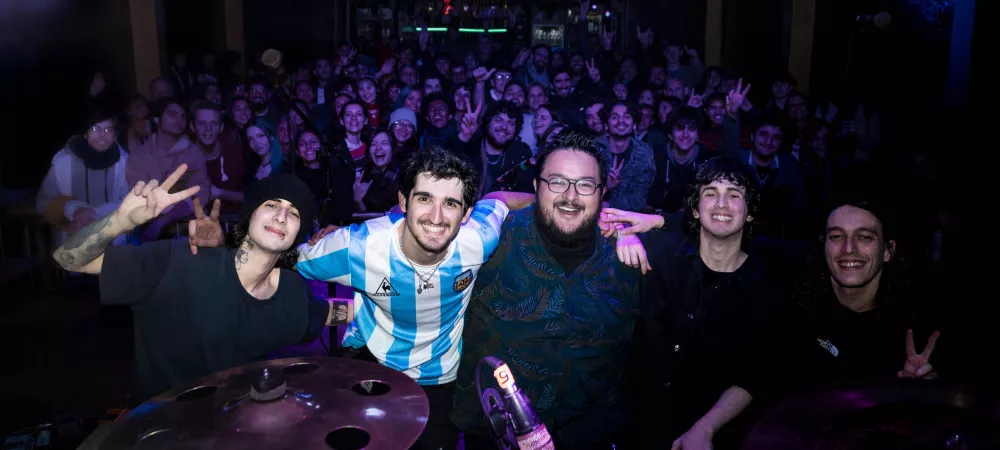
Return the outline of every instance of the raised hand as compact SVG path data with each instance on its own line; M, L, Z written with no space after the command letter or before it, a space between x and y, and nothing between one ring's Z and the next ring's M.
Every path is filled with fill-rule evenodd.
M906 336L906 350L907 358L904 364L904 368L896 373L899 378L934 378L933 371L933 367L929 361L930 357L934 350L936 342L940 335L939 331L934 331L928 339L926 346L922 352L917 353L914 342L912 329L908 329Z
M523 48L519 53L512 64L512 68L517 69L526 62L531 55L531 51L527 48Z
M591 58L589 62L585 61L585 65L589 76L591 80L595 83L600 82L601 76L600 72L593 58Z
M382 65L379 72L380 75L389 75L393 73L395 69L396 63L396 58L388 58Z
M490 79L490 78L496 71L496 67L488 70L484 67L477 67L473 72L473 76L477 82L485 82Z
M356 177L353 190L353 196L355 203L363 203L363 200L369 189L374 180L369 180L367 183L363 181L362 177Z
M695 108L700 108L703 104L703 100L704 94L696 94L692 93L689 97L687 102L687 106Z
M459 133L459 138L464 142L468 142L475 134L478 130L479 126L479 118L484 102L480 102L475 110L472 110L470 101L467 97L465 100L466 106L466 113L462 116Z
M430 33L427 26L421 28L421 30L418 35L418 43L421 49L422 50L426 50L428 43L430 39Z
M115 214L121 219L121 223L130 229L140 226L158 216L171 206L190 197L199 192L201 186L194 186L179 192L171 193L169 191L183 175L188 168L186 164L182 164L161 184L155 179L147 183L142 181L138 182L124 199Z
M684 48L684 52L692 59L698 59L699 57L697 50L685 46Z
M219 217L221 202L218 198L214 200L212 209L209 216L206 216L199 199L195 198L193 201L193 207L195 218L189 221L188 227L190 248L193 255L197 254L198 247L212 248L221 247L224 242L224 236Z
M602 29L601 38L602 46L605 51L609 51L612 49L615 32L608 32L606 26L603 26Z
M652 44L653 40L653 32L651 28L647 28L647 29L644 33L637 24L636 30L637 34L637 38L642 48L648 48Z
M615 189L621 182L620 176L625 162L623 158L620 163L616 155L613 159L613 163L611 168L609 171L609 177L608 181L607 186L609 190Z
M726 95L726 106L727 112L731 115L735 115L744 107L744 103L747 102L746 98L752 84L747 84L745 88L743 87L742 78L740 78L736 87Z

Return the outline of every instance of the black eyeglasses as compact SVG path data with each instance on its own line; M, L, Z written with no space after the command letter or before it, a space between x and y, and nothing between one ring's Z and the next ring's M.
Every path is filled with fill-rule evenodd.
M589 180L572 180L560 177L551 177L548 179L538 177L539 180L544 182L548 185L548 189L553 193L559 194L567 192L571 185L575 186L576 191L579 195L586 196L595 194L596 190L605 186L605 184L599 184Z

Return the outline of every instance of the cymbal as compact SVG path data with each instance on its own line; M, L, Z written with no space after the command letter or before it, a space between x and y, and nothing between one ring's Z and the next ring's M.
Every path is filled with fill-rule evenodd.
M110 425L81 448L120 449L239 449L257 448L278 449L406 449L416 441L427 422L429 411L428 399L418 384L404 374L378 364L341 358L287 358L248 364L213 374L150 399Z
M947 384L938 381L918 380L899 380L888 384L874 385L844 385L806 393L790 399L774 408L754 426L744 442L743 450L785 450L812 449L817 450L887 448L952 448L959 449L1000 448L1000 398L995 390Z

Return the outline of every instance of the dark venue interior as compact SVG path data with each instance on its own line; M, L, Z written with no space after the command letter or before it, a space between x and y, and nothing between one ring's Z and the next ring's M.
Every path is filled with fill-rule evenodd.
M0 168L0 341L3 449L124 448L136 444L122 435L188 427L198 438L157 437L153 449L219 440L221 448L258 445L280 448L497 448L477 381L497 385L493 419L508 427L507 448L855 448L1000 449L1000 400L995 307L977 269L990 258L978 169L979 125L986 92L981 17L975 0L286 0L8 0L0 17L0 85L12 125ZM296 432L278 430L225 415L233 407ZM217 389L186 403L175 395L205 381ZM295 428L285 421L308 400L310 408ZM240 426L259 441L229 433Z

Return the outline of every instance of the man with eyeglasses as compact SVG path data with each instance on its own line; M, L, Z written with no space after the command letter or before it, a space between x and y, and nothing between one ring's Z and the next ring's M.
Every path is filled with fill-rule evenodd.
M116 141L118 120L114 112L102 109L96 109L90 113L84 134L71 137L64 147L53 156L51 165L36 199L37 211L58 228L57 245L67 238L67 232L73 233L115 210L130 188L125 179L126 163L128 155Z
M511 212L504 223L497 250L479 272L466 318L452 419L465 433L465 449L496 448L482 413L475 385L476 376L491 385L491 373L476 374L477 361L488 355L506 361L518 385L526 393L560 448L609 448L629 420L625 391L626 346L631 337L638 311L638 283L640 272L627 264L645 266L645 254L637 239L602 239L597 223L610 168L592 138L571 131L557 136L553 146L537 155L538 173L534 206Z

